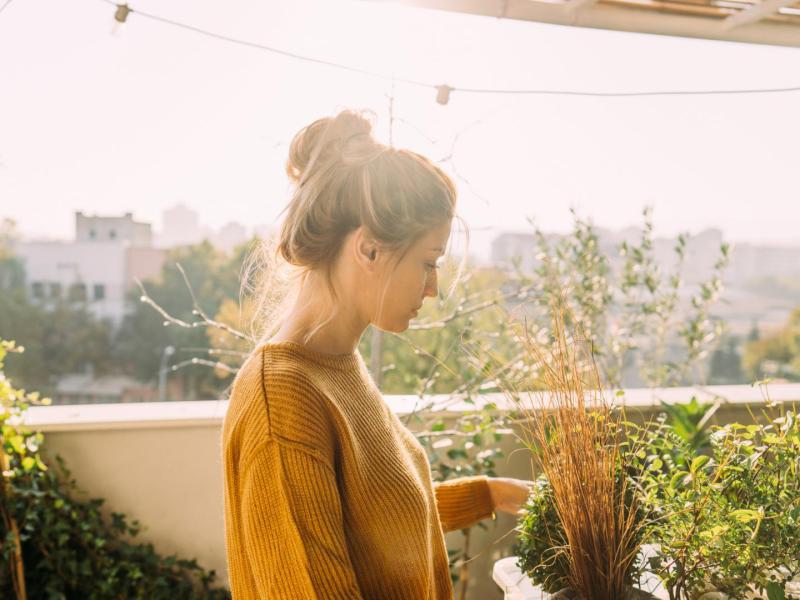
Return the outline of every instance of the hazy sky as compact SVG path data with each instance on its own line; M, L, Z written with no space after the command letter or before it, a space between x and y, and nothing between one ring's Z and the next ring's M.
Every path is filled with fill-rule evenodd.
M378 136L387 141L389 82L218 41L131 14L121 35L112 35L114 6L100 0L15 0L0 15L0 217L16 218L24 234L72 237L75 210L110 215L128 211L159 228L163 209L181 201L199 210L202 223L216 227L234 219L248 226L272 222L286 202L288 185L283 170L288 140L304 124L344 107L371 108L378 113ZM395 88L397 122L393 141L439 159L449 154L454 135L463 130L455 147L454 164L470 185L459 179L460 211L474 230L474 250L482 252L498 229L525 230L525 216L532 216L546 230L564 231L570 225L570 205L602 226L617 228L639 224L643 205L652 204L657 235L719 227L732 240L780 244L800 242L800 195L798 191L800 93L717 96L614 98L453 94L447 106L436 104L434 91L398 84ZM446 13L375 2L316 1L258 2L253 1L139 0L133 8L247 40L384 73L453 86L617 91L798 86L800 49L613 32Z

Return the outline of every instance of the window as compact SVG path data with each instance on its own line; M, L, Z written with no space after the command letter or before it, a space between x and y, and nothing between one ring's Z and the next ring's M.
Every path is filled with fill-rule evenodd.
M96 232L93 228L89 230L89 238L91 239L95 239L96 237Z
M69 293L68 297L70 301L85 301L87 298L87 294L86 285L83 283L75 283L70 286Z
M111 229L109 235L110 239L116 239L117 235L115 230Z
M44 297L44 283L37 281L33 281L31 287L31 291L34 298L40 299Z
M61 298L62 292L62 286L59 282L55 282L50 284L50 298L57 299Z
M105 288L104 284L95 284L93 287L93 300L103 300L105 297Z

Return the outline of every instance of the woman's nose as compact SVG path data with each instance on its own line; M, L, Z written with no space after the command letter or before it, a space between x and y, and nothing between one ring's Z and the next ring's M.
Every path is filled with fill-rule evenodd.
M423 297L434 297L438 296L438 278L435 272L427 278Z

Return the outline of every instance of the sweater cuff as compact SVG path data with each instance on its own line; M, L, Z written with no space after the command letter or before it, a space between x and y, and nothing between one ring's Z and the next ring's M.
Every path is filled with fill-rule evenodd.
M483 475L478 476L462 477L435 484L434 488L438 511L444 532L470 527L478 521L490 517L494 518L494 507L489 486L488 476Z

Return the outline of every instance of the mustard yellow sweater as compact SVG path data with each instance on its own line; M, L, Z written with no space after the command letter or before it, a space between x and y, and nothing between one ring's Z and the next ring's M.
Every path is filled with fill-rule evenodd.
M370 376L359 353L332 355L318 353L292 341L264 344L249 356L235 380L222 431L226 554L233 599L315 599L450 600L453 594L443 532L464 528L495 514L486 477L465 477L434 485L425 450L385 403Z

